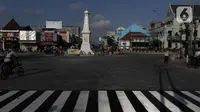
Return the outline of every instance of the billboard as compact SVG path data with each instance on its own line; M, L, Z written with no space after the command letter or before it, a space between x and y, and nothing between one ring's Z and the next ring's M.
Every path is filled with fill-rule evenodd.
M62 29L62 21L46 21L46 28L53 28L58 29Z
M36 31L20 31L20 40L36 40Z
M69 43L69 37L70 39L69 31L61 31L60 30L59 35L62 36L62 39L67 42Z

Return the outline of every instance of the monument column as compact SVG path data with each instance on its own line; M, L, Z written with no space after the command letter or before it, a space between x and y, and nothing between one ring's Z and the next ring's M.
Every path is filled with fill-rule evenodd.
M94 54L91 49L90 44L90 39L91 33L89 29L89 12L86 10L84 13L85 17L84 18L84 23L82 33L82 39L81 52L82 50L83 54L87 54L86 55L90 53L93 54Z

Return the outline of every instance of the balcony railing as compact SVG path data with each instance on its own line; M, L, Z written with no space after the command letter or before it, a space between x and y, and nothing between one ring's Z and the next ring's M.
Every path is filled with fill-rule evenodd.
M167 40L180 40L180 36L169 36L168 35Z

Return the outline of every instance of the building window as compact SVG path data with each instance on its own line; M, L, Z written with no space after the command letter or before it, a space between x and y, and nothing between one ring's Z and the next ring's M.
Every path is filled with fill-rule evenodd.
M175 36L179 36L178 31L177 33L176 31Z
M168 36L172 36L172 31L168 31Z

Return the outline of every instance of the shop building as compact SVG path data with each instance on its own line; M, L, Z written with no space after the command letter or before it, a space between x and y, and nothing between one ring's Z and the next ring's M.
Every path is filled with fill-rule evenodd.
M0 36L1 41L0 46L1 49L5 50L10 48L18 50L20 49L19 39L20 27L18 23L13 19L12 19L0 30L0 34L1 38Z
M132 25L120 33L120 40L119 45L120 49L128 50L131 49L147 49L149 45L149 43L151 40L150 33L143 28L135 24Z
M27 27L21 27L20 34L20 39L19 41L20 45L20 49L23 51L37 51L39 41L40 37L40 33L33 30L30 26L25 26Z

